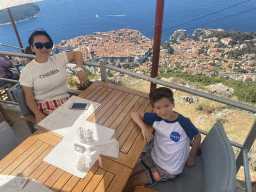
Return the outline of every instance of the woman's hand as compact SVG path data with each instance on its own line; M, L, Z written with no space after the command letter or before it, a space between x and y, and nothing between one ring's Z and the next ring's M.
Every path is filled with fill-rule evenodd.
M46 117L44 114L40 113L39 112L36 116L36 124L37 124L41 121Z
M80 84L85 84L87 87L89 84L89 80L86 76L83 71L78 71L77 74L77 76L80 82Z
M153 135L148 129L143 129L142 132L143 138L144 136L144 141L148 143L152 140L154 136Z

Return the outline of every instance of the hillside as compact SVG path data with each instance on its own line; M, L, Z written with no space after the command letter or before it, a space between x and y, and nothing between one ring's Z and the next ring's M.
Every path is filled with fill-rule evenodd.
M28 19L35 16L35 15L39 14L40 10L39 6L38 6L34 4L31 3L22 5L18 6L12 7L10 9L15 22L20 21L27 19ZM5 10L0 11L0 24L6 24L11 22L7 9L3 9Z

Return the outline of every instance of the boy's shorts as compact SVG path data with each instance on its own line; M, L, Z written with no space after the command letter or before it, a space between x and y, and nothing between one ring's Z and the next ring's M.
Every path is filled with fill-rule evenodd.
M147 176L148 180L150 184L154 184L158 182L165 181L172 179L176 177L176 175L170 174L168 173L164 170L155 164L152 159L151 154L152 153L146 153L148 154L144 157L142 159L139 163L143 169L144 169Z

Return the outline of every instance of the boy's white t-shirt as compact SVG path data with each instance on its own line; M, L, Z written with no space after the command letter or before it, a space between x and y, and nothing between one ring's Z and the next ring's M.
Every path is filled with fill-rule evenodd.
M47 101L68 97L69 95L67 92L68 89L67 84L67 74L65 66L68 62L66 52L62 52L64 53L57 54L49 57L47 63L36 63L35 59L26 65L21 72L20 77L20 85L28 87L33 87L34 89L35 99L37 103Z
M198 130L197 129L188 118L186 118L180 114L178 118L174 121L168 121L161 118L155 113L144 113L144 121L152 125L155 130L154 143L154 147L151 152L151 156L156 165L157 165L166 171L170 174L176 175L181 173L185 165L189 155L190 150L189 149L189 141L193 139L194 136L198 134Z

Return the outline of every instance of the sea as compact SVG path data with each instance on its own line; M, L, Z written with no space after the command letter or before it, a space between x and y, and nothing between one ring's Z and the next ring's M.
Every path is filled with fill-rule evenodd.
M45 0L34 3L40 7L40 14L36 17L15 24L16 25L24 48L29 45L27 41L32 32L38 28L43 28L50 34L55 44L59 43L63 40L67 40L76 37L94 33L95 32L104 32L126 28L138 30L147 37L153 39L154 37L156 2L162 0L95 0L91 1L77 0ZM176 30L183 29L187 30L187 34L192 35L193 31L198 28L205 28L231 30L243 32L251 31L256 32L256 1L250 0L213 0L209 1L201 0L164 0L164 11L162 33L161 39L162 43L166 42L169 38ZM12 25L8 24L6 25L0 25L0 43L18 47L20 47ZM0 51L20 52L18 49L10 48L0 45Z

